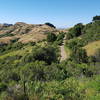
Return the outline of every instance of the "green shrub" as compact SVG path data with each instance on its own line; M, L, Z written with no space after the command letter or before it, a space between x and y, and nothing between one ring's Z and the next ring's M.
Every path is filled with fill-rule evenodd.
M56 52L55 48L49 46L47 47L37 47L32 50L32 53L28 54L23 57L23 61L26 62L31 62L37 60L41 61L45 61L46 63L51 64L53 62L57 62L58 61L57 58L58 60L55 50Z
M66 38L67 36L67 39L71 39L72 38L77 37L83 34L82 29L83 31L84 25L81 23L76 24L73 28L71 28L67 34Z
M65 33L62 32L58 34L57 37L56 41L55 42L56 44L61 45L63 43L64 35Z
M0 93L6 90L7 89L7 85L4 83L0 83Z
M83 49L80 48L78 49L74 52L72 52L71 57L71 59L77 63L88 63L88 59L86 51Z
M54 42L57 38L55 34L53 33L48 33L47 37L47 41L50 42Z
M75 39L77 38L73 39L66 43L66 47L67 46L74 52L76 52L77 49L81 47L83 47L84 43L81 39Z
M100 21L100 16L96 16L98 15L94 16L92 21Z
M6 34L1 34L0 37L1 39L3 37L14 36L14 34L8 33L4 33Z

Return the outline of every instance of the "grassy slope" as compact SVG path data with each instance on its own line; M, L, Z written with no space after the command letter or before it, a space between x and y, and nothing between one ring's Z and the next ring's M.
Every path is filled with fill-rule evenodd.
M15 50L7 52L1 55L0 54L0 59L4 59L11 56L21 55L22 56L25 54L30 53L32 50L33 46L25 45L27 46L25 46L22 48L18 50ZM48 43L44 42L39 42L41 43L37 43L37 47L38 46L46 47L44 46Z
M82 48L86 49L88 56L94 55L95 51L99 48L100 48L100 39L99 41L95 41L90 43L84 47Z
M87 55L90 56L94 55L95 51L99 48L100 48L100 40L96 41L90 43L83 47L87 52ZM64 46L65 50L67 54L67 58L69 58L71 53L71 52L67 46ZM69 41L70 41L70 40L69 39Z
M68 47L64 45L64 49L65 49L67 56L67 60L70 56L71 52Z
M19 50L16 50L8 52L0 56L0 59L4 59L10 56L21 55L23 55L27 53L31 52L32 48L32 46L25 46L25 47Z

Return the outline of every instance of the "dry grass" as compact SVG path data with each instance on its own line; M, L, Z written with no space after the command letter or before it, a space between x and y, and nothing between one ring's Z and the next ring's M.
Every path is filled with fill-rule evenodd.
M95 51L99 48L100 48L100 40L98 41L97 41L90 43L84 47L82 48L86 49L88 57L89 56L90 56L94 55Z
M35 33L31 34L27 34L21 35L17 35L10 37L6 37L0 38L0 43L11 43L9 42L15 38L20 38L19 41L20 42L25 43L32 42L36 42L40 41L44 39L46 39L46 35L44 34L38 33L34 34Z
M36 42L40 41L44 39L46 39L46 34L44 33L53 32L55 33L59 31L58 30L51 27L47 25L43 24L39 25L36 25L32 24L34 25L19 23L18 25L18 23L14 25L10 27L9 27L5 30L1 29L3 30L0 30L0 34L4 34L8 32L8 34L10 30L14 30L13 31L9 33L14 34L14 36L8 37L7 36L0 38L0 44L1 42L4 43L9 43L12 39L17 38L19 38L19 41L23 43L26 43L31 41ZM28 28L29 31L27 31Z
M0 38L0 43L10 43L10 39L11 40L14 38L12 37L2 37L4 38Z
M26 34L22 36L21 37L19 41L20 42L24 43L31 42L36 42L40 41L44 39L46 39L46 35L38 33L36 34Z

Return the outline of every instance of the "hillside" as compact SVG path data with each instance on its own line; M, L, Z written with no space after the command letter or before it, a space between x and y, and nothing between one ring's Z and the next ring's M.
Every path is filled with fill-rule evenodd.
M99 50L100 48L100 39L99 41L95 41L91 43L87 44L85 47L82 48L86 49L88 57L89 56L93 56L98 48Z
M55 26L49 23L36 25L19 22L13 25L11 24L1 24L0 27L0 100L100 100L100 21L95 21L88 24L84 25L81 23L76 24L75 26L68 29L56 29Z
M53 27L49 26L45 24L38 24L36 25L32 24L28 24L21 22L17 22L17 23L13 25L11 24L1 24L0 27L0 43L7 43L11 41L12 40L16 40L17 38L19 42L26 43L31 41L34 42L40 41L44 39L46 39L46 33L51 32L57 32L57 30Z

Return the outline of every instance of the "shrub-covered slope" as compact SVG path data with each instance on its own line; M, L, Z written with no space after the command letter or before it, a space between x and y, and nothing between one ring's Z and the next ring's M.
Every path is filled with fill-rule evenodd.
M0 41L2 41L0 45L0 100L100 100L100 47L99 42L100 40L99 35L99 31L100 27L99 26L100 22L98 21L85 25L81 24L81 23L76 25L72 28L66 31L60 32L60 34L55 28L55 26L50 24L46 23L46 25L28 25L24 23L18 23L14 25L11 25L7 24L4 26L0 25ZM69 57L65 60L61 61L61 55L60 47L63 45L65 48L66 53L68 53ZM47 38L38 41L34 41L34 39L40 38L41 38L39 34L48 36L47 37ZM4 43L4 38L7 43ZM8 38L10 38L10 43L8 39ZM57 31L59 34L56 34ZM67 37L66 39L63 37ZM65 43L62 42L65 41Z
M20 39L17 41L24 43L30 42L31 41L35 42L40 41L44 39L46 39L46 34L44 33L51 32L57 32L57 30L53 27L49 26L51 25L43 24L36 24L38 25L32 24L28 24L21 22L17 22L17 23L13 25L7 24L1 24L0 27L0 43L7 43L11 41L11 40Z

